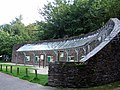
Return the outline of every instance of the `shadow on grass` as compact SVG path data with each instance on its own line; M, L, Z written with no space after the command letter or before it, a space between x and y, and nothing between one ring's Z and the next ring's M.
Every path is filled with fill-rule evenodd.
M21 79L28 80L31 78L28 76L24 76L22 77L21 78Z

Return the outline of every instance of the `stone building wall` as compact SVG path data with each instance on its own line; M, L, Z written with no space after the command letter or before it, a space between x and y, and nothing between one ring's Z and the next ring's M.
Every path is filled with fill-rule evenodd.
M40 65L43 65L43 61L41 59L41 61L37 63L34 63L33 59L34 61L34 57L33 53L35 53L35 55L40 57L40 55L44 55L45 54L41 51L27 51L25 52L26 56L30 56L30 61L28 61L24 62L25 56L24 57L24 52L17 52L17 49L23 45L18 45L20 44L16 45L13 47L12 58L12 62L15 63L22 64L26 63L24 64L29 64L33 65L34 64L39 65L40 62ZM46 52L46 57L49 56L53 56L53 60L54 62L57 61L56 55L54 51L53 50L44 51ZM74 60L76 61L76 53L74 49L70 49L69 52L69 56L74 56ZM63 58L59 58L60 61L66 62L67 60L67 55L65 51L63 50L60 51L64 51L64 57ZM79 52L79 57L83 55L84 52L81 48ZM48 61L44 61L45 64L48 65Z
M10 62L16 63L16 57L17 53L16 50L20 48L20 47L24 45L25 44L16 44L18 45L14 45L12 51L12 61ZM20 53L19 52L20 56L20 57L18 55L18 59L19 58L22 57ZM21 60L22 59L20 59L20 60Z
M120 80L120 41L119 37L120 38L119 34L108 44L96 54L88 60L84 64L78 63L61 63L63 62L55 63L50 63L49 68L48 81L49 79L48 83L50 86L54 86L71 87L88 87L92 86L101 85L109 83Z

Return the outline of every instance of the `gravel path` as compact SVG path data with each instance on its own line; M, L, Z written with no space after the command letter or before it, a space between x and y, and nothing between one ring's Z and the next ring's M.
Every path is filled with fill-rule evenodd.
M31 83L25 80L22 80L18 78L5 74L0 72L0 90L55 90L55 88L42 86L42 85Z

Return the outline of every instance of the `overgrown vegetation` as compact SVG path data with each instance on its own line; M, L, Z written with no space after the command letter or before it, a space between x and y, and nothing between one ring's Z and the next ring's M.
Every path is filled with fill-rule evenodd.
M36 79L35 73L31 73L30 71L31 69L31 71L35 69L27 66L22 66L12 65L12 70L12 74L11 71L10 67L11 65L6 64L2 64L0 66L1 66L2 65L2 69L1 71L1 67L0 68L0 72L1 72L12 75L12 76L19 77L21 79L27 80L31 82L40 84L46 86L48 82L48 75L37 74L37 78ZM28 75L26 75L26 67L28 70ZM19 68L19 75L17 72L17 68ZM7 67L7 72L6 69L6 65Z

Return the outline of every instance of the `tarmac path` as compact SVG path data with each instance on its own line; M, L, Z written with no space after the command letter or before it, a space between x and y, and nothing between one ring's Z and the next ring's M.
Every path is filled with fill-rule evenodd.
M47 87L37 84L29 82L25 80L22 80L16 77L11 76L0 72L0 90L57 90L55 88L51 87Z

